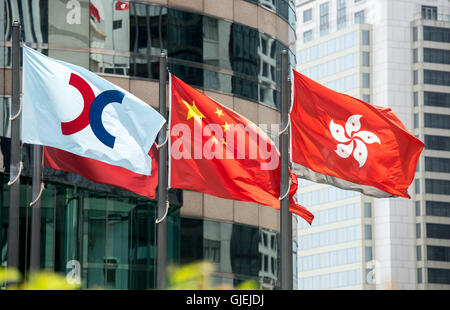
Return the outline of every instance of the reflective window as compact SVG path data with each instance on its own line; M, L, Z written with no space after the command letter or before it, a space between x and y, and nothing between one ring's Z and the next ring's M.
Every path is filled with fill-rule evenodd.
M365 12L363 9L362 11L356 12L354 15L354 23L357 24L364 24L365 22Z
M419 246L416 246L416 257L417 261L421 261L422 259L422 248L419 244Z
M180 256L182 264L205 259L209 260L215 263L218 272L222 273L233 274L233 280L235 284L242 280L255 279L260 279L263 283L263 287L272 289L278 285L279 247L279 234L266 229L234 223L235 224L208 220L185 218L181 218L181 237L180 242L181 250Z
M425 91L424 94L424 105L427 106L448 107L450 107L450 93L446 93L432 92Z
M314 220L312 226L318 226L330 224L337 222L349 220L361 217L360 216L360 203L354 203L350 204L314 212ZM311 226L308 223L301 221L299 224L299 228L306 228Z
M433 20L437 20L437 9L439 8L432 6L422 6L421 8L422 18L425 19Z
M310 290L317 290L332 289L342 287L359 285L361 282L361 269L356 269L352 270L321 275L317 276L301 278L299 280L299 289Z
M363 72L362 77L363 88L370 88L370 75L368 73L364 73Z
M341 51L347 49L354 47L358 44L358 32L354 31L333 39L324 42L313 46L309 48L298 51L297 62L300 64L304 64L315 60Z
M425 181L426 193L438 194L445 195L450 195L450 181L444 180L430 179L426 179Z
M362 33L362 41L363 45L370 45L370 34L368 30L363 30Z
M436 63L441 64L450 64L450 50L446 50L429 48L425 48L423 49L424 55L424 62Z
M450 159L448 158L447 158L426 157L425 158L425 170L428 171L439 172L450 173Z
M422 275L422 268L417 268L417 281L419 284L423 282Z
M437 216L450 217L450 202L434 201L426 201L426 215L431 216Z
M433 261L441 261L450 262L450 247L442 246L427 246L427 259Z
M445 284L450 284L450 269L429 268L428 268L428 283Z
M418 29L416 25L414 28L413 26L413 40L415 43L418 39Z
M420 201L416 201L415 204L416 212L416 216L420 216L421 214L421 203Z
M312 30L308 30L310 31L305 31L303 34L303 41L304 43L308 42L312 40Z
M449 151L450 149L450 137L445 136L425 135L425 146L427 149L434 150L440 150Z
M415 185L415 192L416 194L420 194L420 181L419 179L415 179L414 181Z
M426 41L432 41L439 42L450 43L450 29L448 28L434 27L428 26L424 26L423 29L423 39Z
M366 246L365 249L365 262L373 261L372 260L373 258L372 247Z
M421 238L421 225L420 223L416 223L416 238Z
M342 243L353 241L361 239L361 228L358 224L354 226L351 226L335 229L299 236L299 250L304 250L332 245Z
M369 224L365 224L364 226L365 236L365 240L372 240L372 226Z
M370 53L368 52L363 52L362 55L362 65L368 67L370 66Z
M337 28L338 30L344 28L346 25L346 0L337 0Z
M359 74L354 74L335 80L331 81L327 83L324 83L324 86L330 88L335 91L340 92L346 92L354 89L359 88Z
M331 186L329 187L318 190L304 193L298 195L299 202L300 204L309 206L331 202L357 196L361 193L356 191L344 190ZM302 184L304 181L302 179Z
M372 214L372 204L368 202L364 203L364 217L369 218L371 218Z
M427 233L427 237L429 238L446 239L450 239L450 225L446 224L437 224L427 223L426 225Z
M256 29L228 21L190 12L137 2L131 2L128 10L117 9L114 0L96 1L81 0L65 3L55 0L17 1L7 0L5 16L7 25L15 18L23 21L24 40L28 43L38 43L38 47L44 47L43 52L48 56L80 65L94 72L154 79L159 77L159 66L158 59L161 49L167 49L169 66L170 71L191 85L233 94L277 108L279 104L278 92L280 79L279 72L280 52L285 46L267 34L259 33ZM277 13L285 12L287 17L294 6L292 1L279 0L273 3ZM10 50L1 50L0 61L10 65ZM11 30L9 26L4 32L6 42L11 40ZM290 57L291 65L295 66L295 55L291 52ZM260 5L268 6L264 0Z
M362 99L363 101L370 104L370 95L368 94L363 94Z
M413 103L415 107L418 106L418 100L419 102L418 96L418 92L414 92L413 95Z
M347 264L351 264L361 262L361 247L354 247L340 250L299 257L298 261L299 263L299 271L302 272L310 270L333 267Z
M259 5L265 8L273 11L279 16L286 20L290 24L292 28L295 28L295 23L296 19L295 12L295 0L244 0L258 5Z
M106 190L100 191L83 188L82 183L91 184L79 176L45 168L44 175L46 186L41 203L41 267L65 274L72 270L76 262L81 265L81 279L83 288L91 288L100 287L112 289L147 289L155 287L155 219L156 201L123 194L120 190L100 184L95 185ZM2 203L0 218L2 225L0 237L1 259L2 266L6 262L7 230L8 217L7 212L9 200L4 198L10 193L7 183L10 177L6 174L0 174L3 184L0 196ZM178 241L179 214L175 207L168 217L168 261L179 262ZM29 168L25 168L21 182L21 203L26 211L27 204L31 199L31 181ZM20 268L25 273L27 269L24 263L28 258L27 242L21 239ZM21 211L20 220L20 231L26 237L27 213ZM57 178L59 174L68 183L77 184L77 186L49 182L49 178ZM30 148L26 147L23 154L29 154ZM114 191L122 193L116 195Z
M309 68L301 71L303 74L314 80L318 80L341 72L349 70L358 66L358 53L354 52L356 53L348 54L343 56L329 61Z
M418 128L419 126L419 116L416 112L414 115L414 128Z
M328 34L329 26L329 9L328 2L327 2L320 5L320 31L321 35L323 35Z
M417 85L419 83L418 79L419 80L418 74L418 70L414 70L413 73L413 85Z
M312 20L312 8L310 9L304 10L303 13L303 22L307 22Z
M413 49L413 63L417 63L418 61L418 48L414 48L416 49Z

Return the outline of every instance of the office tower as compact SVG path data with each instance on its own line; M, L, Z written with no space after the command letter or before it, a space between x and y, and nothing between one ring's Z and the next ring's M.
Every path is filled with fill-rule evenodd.
M337 91L346 93L374 105L391 108L411 133L423 141L426 145L419 161L415 178L409 190L412 199L399 198L377 199L311 182L300 182L301 193L298 200L317 214L316 223L311 227L299 226L299 288L342 288L379 289L388 288L411 289L448 289L450 282L450 214L449 133L447 122L450 112L450 56L450 6L448 1L441 1L353 0L297 1L297 68L300 72Z

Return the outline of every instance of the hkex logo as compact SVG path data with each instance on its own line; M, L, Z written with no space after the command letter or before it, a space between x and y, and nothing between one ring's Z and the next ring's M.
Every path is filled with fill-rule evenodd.
M104 127L101 118L102 112L107 105L114 102L121 104L125 94L117 90L107 90L101 93L96 98L93 91L93 90L85 80L76 74L72 73L70 77L69 84L77 89L82 96L84 104L83 110L79 116L73 120L68 122L62 122L61 125L62 133L65 135L72 135L82 130L90 124L92 130L95 135L102 143L111 148L114 148L115 137L108 133Z

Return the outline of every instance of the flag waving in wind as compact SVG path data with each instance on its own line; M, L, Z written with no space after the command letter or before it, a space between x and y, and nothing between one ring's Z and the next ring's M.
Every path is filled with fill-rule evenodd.
M291 152L292 160L295 164L295 172L301 177L322 183L327 183L345 189L357 190L367 195L378 197L400 196L410 198L408 194L408 188L413 180L419 155L424 147L424 143L410 134L391 109L374 106L352 97L331 90L294 71L293 88L294 92L292 108L290 116L292 147Z
M89 71L81 67L47 57L24 45L23 86L22 142L49 146L70 152L82 156L127 169L139 174L147 175L151 174L152 159L148 154L160 129L166 120L154 109L133 95Z
M175 188L186 189L205 193L226 199L253 202L280 209L280 157L276 146L263 130L242 116L230 109L220 104L171 75L170 80L170 143L169 186ZM290 211L304 218L307 222L312 223L313 215L294 201L293 197L297 189L298 184L296 175L291 172L291 186L289 191L290 203Z

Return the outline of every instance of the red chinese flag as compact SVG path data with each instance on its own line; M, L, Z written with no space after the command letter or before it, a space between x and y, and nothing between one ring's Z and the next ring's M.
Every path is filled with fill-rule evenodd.
M156 188L158 184L158 152L155 143L150 150L149 155L152 159L151 176L134 173L127 169L117 166L112 165L92 159L76 155L56 148L44 146L44 166L54 169L78 174L94 182L110 185L126 189L139 195L153 199L156 197Z
M290 115L292 147L291 154L295 167L295 171L299 176L313 181L330 184L345 189L357 190L367 195L378 197L400 196L410 198L408 194L408 188L413 180L419 156L425 144L410 134L391 109L374 106L352 97L331 90L321 85L293 70L294 82L293 86L294 92L292 110Z
M197 191L223 198L235 200L253 202L279 209L280 205L280 157L276 146L263 130L247 119L228 108L220 104L171 75L170 116L170 162L169 183L170 187ZM313 215L294 201L292 197L297 189L297 178L295 174L291 174L290 201L290 211L302 217L311 224Z

